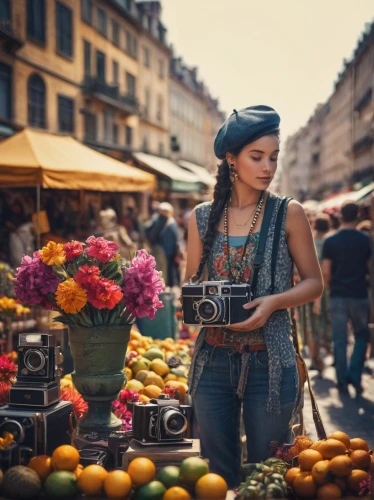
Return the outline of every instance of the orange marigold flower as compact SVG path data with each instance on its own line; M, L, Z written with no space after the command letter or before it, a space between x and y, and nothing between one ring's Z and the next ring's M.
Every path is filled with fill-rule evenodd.
M57 288L56 295L56 301L58 306L66 313L77 313L86 305L87 301L87 295L86 291L82 288L80 284L76 282L73 278L70 278L65 281L59 284Z
M63 248L63 244L57 243L53 241L49 241L46 246L43 247L40 251L40 256L43 263L50 266L60 266L66 261L66 256L65 252Z

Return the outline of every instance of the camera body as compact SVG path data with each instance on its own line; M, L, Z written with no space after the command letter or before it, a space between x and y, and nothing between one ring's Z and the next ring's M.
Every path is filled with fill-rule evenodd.
M215 327L224 327L234 323L238 323L247 320L252 311L244 309L243 306L251 300L251 288L249 284L238 284L227 281L205 281L199 284L187 284L182 286L182 298L183 322L187 325L197 325Z
M60 359L60 348L55 346L55 336L48 334L19 334L18 357L18 370L16 382L10 391L9 400L9 406L15 406L46 407L52 405L60 400L60 378L61 372L58 366Z
M171 443L180 442L184 440L188 426L188 422L191 412L191 406L187 405L180 405L178 399L170 399L169 395L160 394L157 399L152 399L148 404L140 403L133 403L133 421L132 435L135 440L142 442Z
M14 443L7 450L3 450L0 454L0 468L4 470L14 465L27 465L32 456L43 455L47 455L51 456L55 448L63 444L71 444L71 437L72 415L73 411L71 402L61 401L60 402L45 409L15 408L8 406L0 407L0 436L3 437L7 431L13 434Z

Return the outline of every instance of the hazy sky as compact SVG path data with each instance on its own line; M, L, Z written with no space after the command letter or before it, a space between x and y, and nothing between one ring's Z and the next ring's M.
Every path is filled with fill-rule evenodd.
M275 108L282 117L281 130L283 139L306 123L318 102L324 102L333 92L333 84L342 66L343 58L350 59L364 25L374 19L374 0L166 0L161 0L163 7L163 19L169 31L169 40L173 45L177 55L181 55L189 66L199 66L199 76L208 86L214 96L219 98L223 109L227 112L254 104L266 104Z

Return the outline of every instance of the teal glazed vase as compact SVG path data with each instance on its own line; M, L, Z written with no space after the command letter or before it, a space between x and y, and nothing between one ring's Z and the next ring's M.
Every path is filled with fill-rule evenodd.
M122 424L121 420L112 413L112 403L117 397L126 382L126 376L124 368L127 347L130 337L131 325L105 325L92 327L69 326L69 343L74 365L72 376L73 383L88 405L88 410L84 417L78 421L78 435L96 433L102 438L107 438L111 432L119 430Z

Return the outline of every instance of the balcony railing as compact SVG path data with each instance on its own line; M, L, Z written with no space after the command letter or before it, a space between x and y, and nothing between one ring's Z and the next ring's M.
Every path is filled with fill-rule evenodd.
M355 153L365 150L370 147L373 143L373 124L371 119L367 121L357 121L354 126L354 145L353 149Z
M0 18L0 43L4 42L6 51L11 52L17 50L23 46L24 42L15 32L13 28L11 20L7 18Z
M105 103L108 104L129 114L138 114L139 110L138 102L135 96L127 94L121 94L118 86L112 86L99 79L86 79L83 83L83 92L86 94L91 95Z

